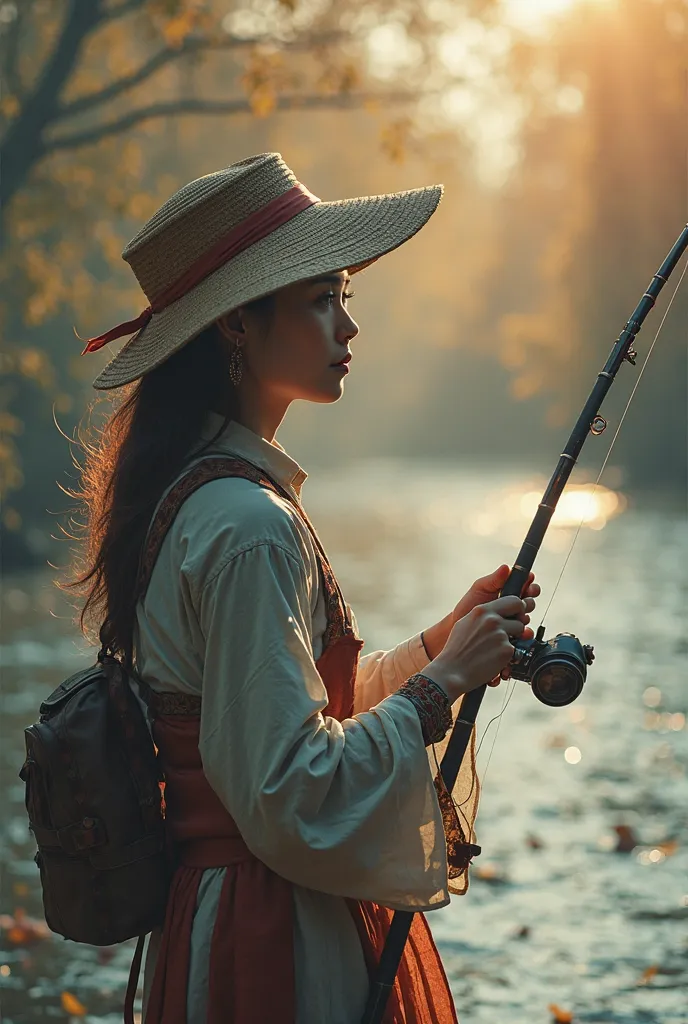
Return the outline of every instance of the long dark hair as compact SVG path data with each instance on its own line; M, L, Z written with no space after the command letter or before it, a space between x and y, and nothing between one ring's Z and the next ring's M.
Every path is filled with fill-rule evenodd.
M128 666L132 666L135 613L135 589L143 545L153 512L164 490L179 474L187 460L209 448L237 412L235 395L229 380L229 344L214 323L160 365L124 391L121 400L92 440L93 427L79 432L77 442L86 456L81 471L81 489L66 492L81 502L77 521L78 535L67 533L69 539L81 541L67 579L56 582L60 589L73 592L85 600L77 621L83 634L92 642L97 639ZM214 436L203 443L201 433L208 411L223 412L224 421ZM257 312L267 314L271 307L271 295L248 305Z

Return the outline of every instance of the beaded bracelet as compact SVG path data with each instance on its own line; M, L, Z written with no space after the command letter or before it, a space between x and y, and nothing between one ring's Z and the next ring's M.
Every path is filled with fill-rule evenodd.
M451 706L445 691L433 680L421 673L417 673L406 680L397 692L412 702L419 716L425 746L441 741L452 726L452 717Z

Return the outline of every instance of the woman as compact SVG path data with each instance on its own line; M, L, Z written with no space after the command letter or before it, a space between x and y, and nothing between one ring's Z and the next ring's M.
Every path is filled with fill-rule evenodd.
M348 310L350 276L408 239L429 219L440 199L441 187L323 204L298 182L278 154L262 154L192 182L167 201L123 251L151 304L138 318L90 341L85 352L138 331L93 382L105 390L139 382L110 419L86 466L84 495L91 513L89 595L84 613L101 612L100 639L130 662L154 692L154 735L166 774L166 823L180 861L172 884L165 927L150 938L144 984L144 1024L353 1024L360 1019L392 909L430 910L448 903L448 867L443 822L425 747L443 738L451 722L451 705L472 688L508 672L512 637L533 635L525 626L540 588L530 580L525 599L496 599L509 567L479 581L446 618L390 651L358 656L363 643L299 497L306 475L274 438L293 399L330 403L340 398L357 327ZM394 1023L445 1024L456 1020L448 984L424 917L418 913L385 1018ZM134 609L132 597L145 544L157 554L147 590ZM466 807L476 802L477 784L470 782Z

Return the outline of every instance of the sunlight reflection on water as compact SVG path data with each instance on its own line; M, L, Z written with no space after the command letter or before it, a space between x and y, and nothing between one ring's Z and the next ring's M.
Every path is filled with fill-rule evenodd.
M688 537L686 516L630 508L624 496L600 486L547 618L547 637L566 629L595 645L597 656L580 699L568 708L548 709L533 699L524 683L516 684L492 751L496 725L485 726L502 708L502 692L490 692L478 723L484 784L477 838L484 848L468 895L430 917L453 987L462 1024L547 1024L550 1002L571 1009L580 1022L686 1024L688 917L684 903L688 865L686 716L688 695L685 685ZM514 559L547 481L511 469L405 465L391 461L359 466L353 495L352 478L309 481L308 502L370 649L390 646L446 613L475 579ZM591 485L572 487L556 526L549 530L535 568L544 593L537 612L544 611L590 499ZM633 827L638 856L614 852L620 843L614 826ZM651 686L657 689L650 722L643 696Z
M688 929L688 825L688 770L686 662L688 531L684 515L634 508L621 502L608 512L605 530L583 529L547 619L547 637L568 629L596 647L597 658L580 699L568 708L548 709L533 699L525 683L516 683L492 751L497 724L486 725L502 706L504 686L488 694L478 725L483 790L477 836L483 848L468 895L429 917L452 984L462 1024L550 1024L549 1003L575 1011L577 1021L593 1024L686 1024ZM541 482L519 470L377 460L331 472L314 471L304 487L304 502L320 534L370 650L388 648L446 614L475 579L514 559L528 524L522 504ZM3 687L0 696L0 790L3 794L0 852L4 866L3 912L14 913L16 903L38 916L40 899L17 774L23 759L23 727L33 720L39 698L96 652L84 651L46 573L9 580L4 593ZM87 1008L89 1024L116 1021L126 982L132 944L105 952L56 939L28 950L6 949L0 957L11 973L0 974L5 1019L30 1024L60 1006L60 991L70 989ZM536 565L545 608L576 529L572 525L552 529ZM494 533L472 528L480 515L495 517ZM616 852L624 836L630 852Z

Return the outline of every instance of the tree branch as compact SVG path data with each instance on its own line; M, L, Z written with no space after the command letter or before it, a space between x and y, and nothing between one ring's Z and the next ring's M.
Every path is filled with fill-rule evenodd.
M85 40L101 22L103 13L102 0L70 0L66 16L53 49L33 90L22 105L20 116L11 123L0 148L3 173L0 179L0 208L4 214L11 199L37 161L42 157L44 150L44 131L54 118L60 95L78 60Z
M14 19L6 30L4 42L2 48L3 54L2 65L4 69L4 78L7 84L10 94L21 100L24 95L24 89L18 71L18 61L20 50L20 38L24 21L26 16L26 11L25 7L18 6Z
M56 114L56 120L63 120L105 103L144 82L164 66L185 56L198 53L255 46L266 40L259 38L241 38L230 36L219 40L188 37L180 47L166 47L153 56L134 72L111 83L102 89L78 98L59 107ZM315 46L329 45L341 39L344 33L338 32L329 32L318 36L311 36L294 44L283 44L281 48L292 50L304 49L309 50Z
M59 151L72 150L98 142L107 137L120 134L137 125L150 120L167 117L189 115L233 115L252 112L250 101L246 97L230 101L190 99L158 103L132 111L115 120L81 132L60 136L46 141L44 148L46 154ZM417 94L409 93L362 94L344 93L328 95L287 95L278 97L275 104L275 111L330 109L356 109L369 102L405 103L417 98Z
M114 4L103 12L103 17L100 24L105 24L115 20L127 14L142 8L146 0L123 0L120 3Z
M208 41L188 39L182 46L175 48L166 47L153 56L134 72L111 83L102 89L79 98L58 108L56 119L62 120L107 102L142 83L164 66L186 55L214 48ZM244 41L232 40L234 46L244 45Z

